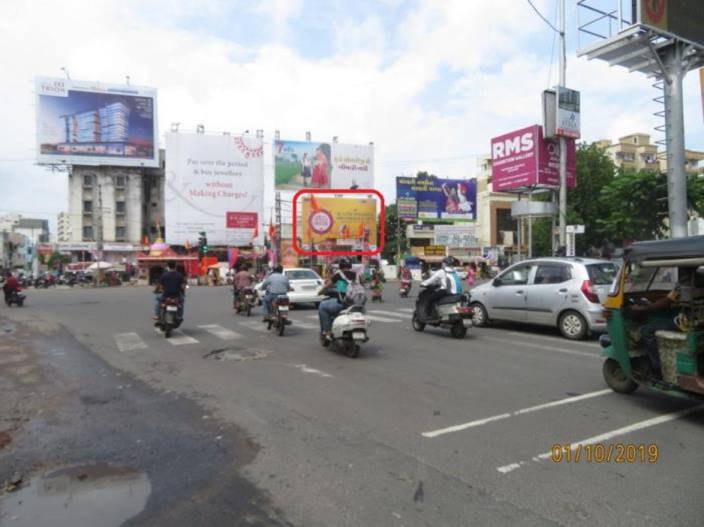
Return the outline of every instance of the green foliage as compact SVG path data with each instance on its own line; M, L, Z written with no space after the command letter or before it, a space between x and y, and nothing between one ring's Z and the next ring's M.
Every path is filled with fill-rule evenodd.
M65 265L71 262L71 257L67 255L63 255L57 251L53 251L50 255L43 255L39 256L39 262L51 269L57 270L61 265Z
M291 181L300 174L300 165L296 162L280 161L279 159L275 164L275 185L283 185L296 182Z
M397 253L397 239L400 243L401 256L407 251L407 242L405 229L406 225L403 221L398 225L398 217L396 204L391 204L385 207L385 236L384 247L382 251L382 257L390 261L394 261Z

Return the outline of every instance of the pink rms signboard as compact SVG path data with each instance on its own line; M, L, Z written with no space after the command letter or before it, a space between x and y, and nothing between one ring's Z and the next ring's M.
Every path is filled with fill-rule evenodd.
M543 139L542 129L541 125L534 125L491 139L492 173L493 191L513 191L526 190L532 188L559 188L559 140ZM567 181L568 187L574 187L576 180L576 152L575 141L567 138Z

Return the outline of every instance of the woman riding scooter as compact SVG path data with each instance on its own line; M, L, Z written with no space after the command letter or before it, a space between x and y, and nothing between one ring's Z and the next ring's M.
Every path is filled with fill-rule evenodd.
M329 335L331 330L333 321L336 315L345 308L345 297L350 285L358 281L357 274L351 270L351 263L348 258L342 257L338 263L339 269L327 280L322 294L329 297L320 303L319 308L319 317L321 332L324 335Z

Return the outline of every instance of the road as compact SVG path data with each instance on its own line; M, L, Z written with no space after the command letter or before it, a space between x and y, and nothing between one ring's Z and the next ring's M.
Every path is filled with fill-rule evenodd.
M601 377L601 362L597 341L568 342L552 330L510 325L476 329L464 340L451 339L447 331L430 329L418 334L409 327L413 299L400 299L389 283L383 304L369 305L371 340L356 360L321 348L317 339L317 315L311 307L293 310L293 325L282 338L267 332L258 317L233 316L228 288L191 288L183 328L168 340L154 330L149 319L154 301L148 288L30 291L27 308L0 311L13 324L54 324L105 369L135 380L149 402L176 393L186 406L181 428L192 439L182 444L177 468L184 477L204 458L194 441L212 442L211 421L218 423L228 442L224 451L237 460L228 470L235 488L246 488L257 504L243 525L284 523L309 526L610 525L701 525L704 505L697 497L704 457L700 447L704 412L693 403L664 397L642 389L627 397L607 390ZM547 455L554 444L657 445L657 462L555 462ZM129 525L148 525L172 491L158 474L175 460L134 460L131 466L149 475L152 490L144 510L132 518ZM210 525L232 525L238 506L210 493L191 504L190 514L210 510ZM20 445L35 417L16 430L9 452ZM162 416L156 421L166 428L176 416ZM133 416L122 412L118 421L128 426ZM101 406L107 413L114 402L109 400ZM219 522L212 510L224 513ZM214 485L203 475L203 485ZM249 444L251 454L240 453Z

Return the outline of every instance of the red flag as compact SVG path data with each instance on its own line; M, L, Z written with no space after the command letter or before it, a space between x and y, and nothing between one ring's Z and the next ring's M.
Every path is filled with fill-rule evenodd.
M269 227L268 234L270 239L272 240L276 238L277 234L277 229L273 222L270 222Z
M364 224L360 223L358 226L357 231L357 238L363 238L364 236Z
M259 233L258 228L258 221L253 228L253 233L252 238L253 240L257 238Z
M315 212L321 210L316 200L314 195L311 194L310 199L310 203L311 209Z

